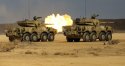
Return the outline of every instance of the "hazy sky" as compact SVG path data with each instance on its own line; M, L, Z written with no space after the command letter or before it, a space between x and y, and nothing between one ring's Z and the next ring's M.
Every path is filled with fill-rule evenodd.
M84 17L85 15L85 0L33 0L29 0L30 2L30 17L35 16L42 16L44 18L49 15L53 13L57 13L64 14L66 13L72 16L72 18L80 17ZM98 14L100 15L99 18L108 18L106 19L115 18L113 19L118 18L125 18L125 0L86 0L87 1L86 5L87 17L89 17L93 14L96 13L94 14ZM0 23L7 23L11 22L10 23L14 22L18 20L22 20L23 19L28 18L28 0L4 0L0 0Z

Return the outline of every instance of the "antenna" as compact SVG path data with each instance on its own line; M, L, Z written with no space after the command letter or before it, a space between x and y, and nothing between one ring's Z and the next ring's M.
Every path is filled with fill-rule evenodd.
M30 0L28 0L28 17L30 20Z
M86 17L86 0L84 0L85 2L84 1L85 6L84 4L85 8L84 6L85 10L85 19Z
M24 13L25 17L26 20L27 16L27 7L26 3L27 5L27 0L25 0L25 1L24 7L25 6L24 10L25 8L24 12L26 13Z

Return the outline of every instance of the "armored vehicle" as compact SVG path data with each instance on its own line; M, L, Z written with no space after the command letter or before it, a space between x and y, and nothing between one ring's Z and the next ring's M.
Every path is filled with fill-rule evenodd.
M112 34L113 30L112 32L112 27L105 25L104 26L100 24L103 22L101 22L97 19L96 18L98 15L95 16L94 14L90 19L86 18L76 18L78 19L74 20L74 24L71 26L64 26L63 28L63 32L66 37L67 42L74 42L72 41L77 42L79 42L81 38L84 42L87 42L92 41L90 42L95 41L98 39L101 41L107 41L112 40Z
M47 41L54 41L55 35L57 32L57 30L53 28L49 27L46 27L45 24L44 24L40 21L40 17L34 17L33 20L29 20L27 19L22 21L18 21L17 23L19 27L13 28L15 29L7 30L6 32L6 36L9 37L10 42L11 41L15 41L13 40L18 39L22 41L32 41L30 42L44 41L44 42Z

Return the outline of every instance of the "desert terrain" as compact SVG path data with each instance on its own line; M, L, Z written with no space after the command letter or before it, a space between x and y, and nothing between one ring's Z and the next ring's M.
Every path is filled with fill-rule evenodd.
M114 33L113 36L113 40L110 42L99 42L101 41L93 42L72 42L70 43L66 42L65 38L66 37L61 34L57 34L54 42L22 42L22 43L18 41L13 42L9 42L8 38L4 35L0 35L0 66L125 66L125 33Z

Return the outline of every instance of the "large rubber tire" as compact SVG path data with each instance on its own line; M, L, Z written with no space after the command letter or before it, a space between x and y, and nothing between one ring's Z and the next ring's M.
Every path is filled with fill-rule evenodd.
M68 43L69 42L73 42L73 38L66 37Z
M15 38L14 36L9 36L9 41L12 42L16 39Z
M24 41L30 41L31 39L30 38L30 34L28 33L24 33L22 39Z
M89 42L90 40L90 34L87 32L85 32L82 37L84 42Z
M90 35L90 41L96 41L97 37L95 32L92 32Z
M49 33L48 36L48 41L54 41L55 37L53 33Z
M80 42L80 38L74 38L74 42Z
M107 32L106 35L106 41L108 41L112 40L112 33L111 32Z
M46 42L48 38L48 37L47 33L42 33L40 36L40 38L42 42Z
M31 41L36 42L38 41L38 35L36 33L32 33L31 36Z
M100 32L99 37L100 42L101 41L105 41L106 40L106 36L105 32Z

